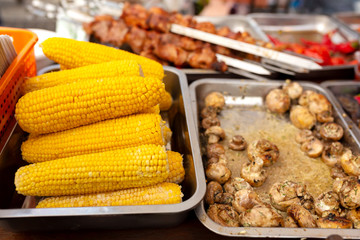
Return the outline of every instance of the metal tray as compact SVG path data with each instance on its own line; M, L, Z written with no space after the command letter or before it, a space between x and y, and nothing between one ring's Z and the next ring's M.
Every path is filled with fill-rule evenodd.
M322 35L323 35L333 30L338 29L340 33L335 33L331 39L336 43L352 40L359 40L359 34L330 17L325 15L290 14L255 13L247 15L250 19L254 20L262 31L283 41L294 42L299 42L301 38L303 38L314 41L321 41ZM313 70L306 74L298 73L294 75L294 79L306 79L311 80L315 79L319 80L340 79L354 79L354 65L343 65L341 66L326 66L319 70Z
M349 12L340 12L342 13L337 13L331 16L334 18L338 21L345 25L346 25L359 34L360 34L358 30L360 27L360 15L359 13Z
M329 91L332 96L339 106L341 106L343 112L346 113L346 112L342 106L341 102L337 99L337 96L342 95L349 95L354 96L360 93L360 82L358 81L348 81L335 80L331 81L326 81L321 83L320 85ZM358 133L360 137L360 130L358 126L355 122L353 122L351 118L352 117L347 114L345 114L345 119L349 122L349 126L351 126L353 131Z
M263 100L267 93L272 89L277 88L282 85L285 81L274 81L260 82L245 80L211 79L202 79L192 83L189 88L192 106L197 126L199 123L199 117L198 112L204 105L203 101L206 95L213 91L226 92L226 100L227 104L231 104L252 106L263 106ZM195 210L198 219L202 222L205 227L218 234L226 236L257 237L286 238L325 238L333 234L341 235L344 238L359 238L360 231L356 229L342 229L298 228L270 228L248 227L224 227L214 222L207 216L203 201ZM317 84L308 82L300 82L305 90L312 90L320 93L326 96L332 104L334 108L335 121L343 126L344 130L344 142L355 152L360 152L360 145L359 136L356 132L352 132L348 125L348 123L342 116L343 112L338 104L328 92L324 88Z
M16 170L25 163L21 158L20 146L26 135L19 127L15 125L1 151L0 158L0 227L14 231L45 230L80 229L118 229L152 227L167 227L176 225L181 223L192 209L196 207L202 199L206 190L204 172L196 136L196 130L190 106L190 102L186 77L181 71L171 67L164 67L165 73L164 83L174 99L174 103L166 115L169 125L173 132L171 143L171 149L179 152L184 156L185 179L182 184L183 202L178 204L160 205L134 206L90 207L41 209L31 208L22 208L26 197L16 193L14 183L14 175Z

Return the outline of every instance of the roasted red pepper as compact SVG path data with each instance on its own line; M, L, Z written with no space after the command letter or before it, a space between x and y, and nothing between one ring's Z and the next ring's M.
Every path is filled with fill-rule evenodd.
M304 55L314 58L322 60L322 63L319 64L323 65L330 65L331 63L331 58L328 50L325 46L319 45L313 45L306 49L305 48Z
M332 57L331 60L331 65L344 65L346 62L344 58L342 57Z
M336 51L337 51L344 54L349 54L355 52L359 47L359 43L356 41L349 41L344 43L336 44Z

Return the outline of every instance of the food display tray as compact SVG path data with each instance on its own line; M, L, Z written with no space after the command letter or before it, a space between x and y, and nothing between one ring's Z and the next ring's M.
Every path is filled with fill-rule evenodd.
M204 99L210 92L215 91L226 93L226 104L240 106L263 106L266 94L272 89L277 88L284 84L284 81L275 81L259 82L246 80L210 79L201 79L192 83L189 88L192 106L197 126L199 125L199 112L204 106ZM344 239L349 238L359 238L360 234L360 230L354 229L331 229L309 228L287 228L279 227L275 228L247 227L225 227L218 224L211 220L206 213L204 200L195 210L197 216L204 226L215 233L226 236L250 237L283 238L326 238L331 235L336 234L342 236ZM344 112L326 89L317 84L309 82L298 82L303 86L304 90L312 90L322 94L328 98L334 108L334 120L344 128L344 137L343 142L355 152L359 152L360 148L359 136L357 132L353 132L348 125L348 121L343 116ZM241 125L241 122L236 123ZM199 137L199 127L198 130Z
M337 105L339 105L345 113L346 113L346 112L342 106L341 102L337 100L337 96L345 95L349 95L354 96L358 94L360 94L360 81L350 81L338 80L334 80L332 81L325 81L320 84L323 87L328 90L334 99L334 101L337 101ZM352 121L351 117L347 114L343 116L345 116L345 117L353 131L358 133L359 137L360 135L360 130L356 123Z
M291 14L252 13L247 16L254 21L264 33L277 38L281 41L288 42L299 42L301 38L313 41L321 41L323 35L333 30L338 29L339 32L333 35L332 40L337 43L354 40L359 40L359 34L351 29L345 26L329 16L323 15ZM319 79L323 80L338 79L354 79L354 65L342 65L340 66L326 66L319 70L313 70L308 73L296 73L294 76L295 79L302 79L312 80Z
M25 197L16 193L14 183L14 174L19 167L26 164L21 157L20 147L27 134L16 125L7 138L0 155L0 226L11 231L83 229L119 229L153 227L170 227L181 223L192 209L196 207L202 199L206 190L204 173L193 117L190 106L190 101L186 76L180 71L171 67L164 67L165 71L164 81L166 88L171 94L174 100L173 105L163 116L167 121L173 133L170 146L172 150L180 152L184 157L185 178L181 185L184 196L182 202L177 204L159 205L129 206L94 207L58 208L37 209L28 207L32 197Z
M359 13L349 12L341 12L339 13L335 13L332 17L341 23L349 27L359 34L360 36L359 28L360 30L360 15Z

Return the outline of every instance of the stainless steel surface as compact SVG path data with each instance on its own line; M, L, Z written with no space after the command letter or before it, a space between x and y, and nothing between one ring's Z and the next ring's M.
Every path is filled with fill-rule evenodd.
M173 132L171 143L172 149L181 153L184 158L184 165L186 173L184 182L181 184L184 195L182 203L166 205L132 206L68 208L41 209L29 208L21 208L24 203L24 196L17 194L14 188L14 174L17 169L26 163L21 159L20 144L27 136L19 127L15 128L1 151L0 160L0 225L4 228L16 231L37 230L82 229L116 229L150 227L164 227L177 225L184 220L190 210L196 207L202 199L205 193L205 180L196 130L192 113L186 77L181 71L171 67L164 67L166 76L164 80L166 88L171 94L174 100L174 104L168 112L169 124ZM25 206L33 205L26 201Z
M337 43L353 40L359 40L359 34L330 17L325 15L290 14L253 13L248 15L249 18L253 20L263 32L277 38L281 41L288 42L300 42L302 38L314 41L321 41L323 35L338 28L338 32L332 35L332 42ZM306 74L296 74L294 79L306 79L325 80L342 78L343 79L354 79L354 65L342 65L340 66L325 66L320 70L313 70Z
M334 18L340 22L346 25L352 29L357 32L360 32L358 31L360 28L360 14L358 13L351 12L347 13L346 12L344 13L337 13L333 15Z
M198 112L204 105L203 101L206 95L213 91L226 92L226 103L231 105L262 106L264 103L263 99L269 91L282 85L285 81L276 81L258 82L246 80L210 79L202 79L192 83L189 88L192 106L197 127L199 123L199 117ZM311 229L301 228L270 228L248 227L224 227L214 222L208 217L204 205L203 201L195 210L196 214L199 219L207 228L216 233L221 235L228 236L255 237L286 238L325 238L331 235L339 235L346 239L347 238L357 239L360 235L360 231L356 229L323 229L315 228ZM358 133L351 131L346 120L342 116L343 112L339 105L329 93L329 92L319 85L308 82L300 82L305 90L312 90L320 93L326 96L332 104L334 108L335 121L343 126L344 130L344 142L355 152L359 152L360 148L360 140Z
M300 39L303 38L315 41L321 41L322 35L338 28L341 33L335 33L332 38L333 41L337 43L349 40L357 40L358 36L355 32L348 29L345 29L328 16L324 15L291 14L277 14L257 13L249 14L249 18L253 19L257 24L266 34L270 34L275 37L278 37L281 41L296 42L300 42ZM347 39L344 38L345 35Z
M295 71L305 72L309 70L317 70L322 68L321 66L314 62L310 60L292 55L282 52L258 46L254 44L251 44L235 40L217 35L205 32L195 29L187 27L182 26L177 24L172 24L170 31L174 33L190 37L207 42L239 51L247 53L280 62L289 66L290 68L292 65L296 66Z
M245 61L233 58L220 54L216 54L218 61L223 61L226 65L239 69L253 73L261 75L271 75L271 72L264 68L258 64L252 63Z

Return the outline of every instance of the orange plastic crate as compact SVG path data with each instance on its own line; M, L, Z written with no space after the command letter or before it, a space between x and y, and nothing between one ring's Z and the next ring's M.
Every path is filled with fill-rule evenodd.
M36 62L34 52L34 46L38 39L37 35L30 31L23 29L0 27L0 35L5 34L11 36L17 53L17 56L0 80L0 140L3 136L10 122L14 121L14 112L16 103L20 96L20 87L25 77L31 77L36 75Z

